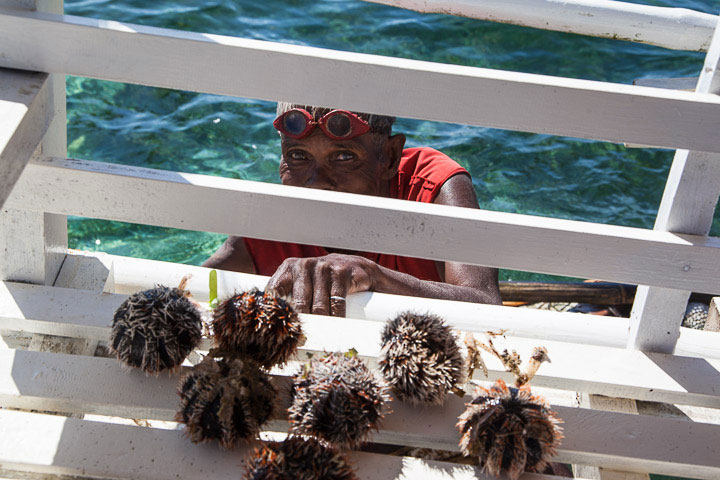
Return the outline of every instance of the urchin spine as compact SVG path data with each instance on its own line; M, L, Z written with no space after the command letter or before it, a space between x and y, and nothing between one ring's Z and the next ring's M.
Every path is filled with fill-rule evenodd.
M304 438L290 435L284 442L268 442L262 449L257 449L249 460L244 480L283 480L287 479L300 480L355 480L356 476L350 463L346 456L334 448L324 445L312 437Z
M242 441L253 438L273 413L276 391L270 382L268 375L263 372L255 362L247 359L227 359L217 360L207 357L182 378L178 385L178 394L181 400L175 420L186 425L186 434L195 443L216 439L224 448L233 448Z
M197 347L201 339L202 323L200 311L188 297L188 292L180 288L171 288L163 286L157 287L136 293L127 298L115 312L109 343L109 348L121 362L129 366L140 369L148 373L155 374L161 371L178 367L192 350Z
M392 319L386 324L381 336L382 348L379 360L379 367L385 379L400 399L415 405L441 405L450 391L463 383L466 377L466 366L455 335L450 327L438 316L430 314L420 314L405 312Z
M524 471L542 472L548 464L550 458L555 455L562 436L561 429L558 425L560 421L543 398L532 394L529 387L510 388L501 380L497 380L490 389L480 388L477 395L459 418L457 425L461 435L460 446L461 452L466 456L475 458L485 473L497 476L504 475L514 480Z
M389 400L388 389L366 366L359 358L332 352L323 358L311 361L306 370L295 376L292 393L293 399L288 411L288 417L291 424L291 432L300 435L311 435L342 449L355 448L366 440L372 430L376 430Z
M303 338L302 327L298 316L288 301L269 292L261 292L257 290L251 290L231 296L220 302L213 314L213 333L218 350L236 355L248 356L267 368L284 364L297 352L298 345Z

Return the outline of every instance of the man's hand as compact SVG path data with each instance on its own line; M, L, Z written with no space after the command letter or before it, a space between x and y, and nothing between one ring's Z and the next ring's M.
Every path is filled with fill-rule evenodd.
M298 312L345 317L346 310L346 296L351 293L373 290L379 269L378 265L370 260L360 256L333 253L322 257L300 258L289 258L283 262L269 281L266 289L275 291L281 295L292 295L294 306Z

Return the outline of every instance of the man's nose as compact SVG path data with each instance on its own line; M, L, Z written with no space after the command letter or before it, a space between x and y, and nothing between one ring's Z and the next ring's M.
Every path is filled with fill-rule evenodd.
M337 186L330 172L327 172L326 169L316 169L309 177L304 186L310 188L328 190L337 190Z

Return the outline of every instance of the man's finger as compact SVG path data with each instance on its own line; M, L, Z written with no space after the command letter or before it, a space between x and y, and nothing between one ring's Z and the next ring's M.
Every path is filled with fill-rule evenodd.
M330 290L330 312L331 316L346 317L346 303L347 287L345 282L341 278L333 277Z
M326 265L318 265L313 271L313 294L312 313L320 315L330 315L330 284L331 280L330 273L330 268Z
M289 271L284 271L282 272L277 272L273 275L266 286L265 290L269 292L273 292L278 295L284 297L289 296L292 291L292 276Z
M309 266L306 262L299 262L292 270L292 296L295 309L300 313L310 313L313 296L313 287L311 274L308 270Z

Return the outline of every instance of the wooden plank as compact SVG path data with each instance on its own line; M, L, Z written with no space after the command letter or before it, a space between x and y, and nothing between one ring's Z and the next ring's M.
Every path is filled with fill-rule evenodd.
M9 280L52 285L62 264L67 246L67 225L65 216L23 211L21 205L18 210L7 208L0 212L0 252L8 252L0 256L0 280ZM50 121L49 125L43 124L30 132L34 136L25 138L33 152L64 157L67 153L65 83L65 75L53 74L47 78L47 91L43 102ZM43 12L63 13L63 0L5 0L3 6L21 9L39 10ZM31 43L42 44L34 38ZM38 148L38 139L42 140Z
M236 480L244 469L243 460L254 446L244 446L232 451L225 451L212 444L193 445L178 431L93 422L27 413L3 411L0 415L0 424L6 433L0 440L0 464L6 468L44 473L139 480L174 480L181 478L192 480L211 478L219 480ZM494 480L472 467L439 462L358 452L350 454L350 460L357 468L358 480L424 479L439 480L451 478L457 480ZM537 474L523 474L519 480L560 480L559 477Z
M720 408L720 382L710 381L714 378L720 379L720 360L641 353L624 349L513 337L495 339L499 348L515 349L526 359L535 346L542 345L548 348L553 362L544 366L532 382L537 386L623 397ZM123 295L96 294L13 284L0 285L0 328L53 334L101 340L109 339L109 327L114 309L125 299ZM380 347L380 335L384 324L374 320L342 319L313 315L301 315L308 340L300 351L299 358L304 359L306 353L319 354L327 350L346 351L354 347L374 368ZM497 359L487 357L486 362L492 374L490 379L503 378L508 381L513 380ZM471 322L466 321L462 329L483 333L484 328L473 328ZM482 380L486 379L478 370L475 378ZM338 335L336 325L342 325L342 334ZM209 348L207 341L202 348Z
M713 297L709 305L707 320L704 329L705 331L720 332L720 297Z
M112 267L112 260L109 255L102 252L85 252L74 250L69 250L69 254L67 255L60 271L54 285L55 287L68 288L98 292L103 292Z
M577 398L579 407L622 413L638 414L637 402L635 400L623 398L616 398L590 394L578 393ZM648 473L640 473L622 472L615 470L583 465L573 465L573 472L575 477L585 477L595 480L650 480Z
M123 415L140 418L144 415L162 420L172 419L177 403L175 390L177 377L166 375L151 377L121 368L114 360L88 357L20 351L1 351L3 360L0 364L0 402L7 406L29 408L43 407L78 412ZM720 458L713 454L715 445L720 439L720 426L693 423L681 420L637 416L567 407L553 406L564 421L564 438L556 461L582 463L629 471L682 474L696 478L716 478L720 471ZM393 412L387 416L379 432L372 437L375 442L456 451L459 437L454 425L467 400L451 396L442 407L414 408L396 401L392 403ZM271 428L285 430L284 412L288 399L283 394L278 411L280 416ZM288 387L289 377L275 376L273 381L281 390Z
M348 317L382 321L397 313L408 310L432 311L442 316L458 328L466 330L506 328L508 336L540 339L621 348L625 348L629 321L625 318L601 318L579 314L527 309L514 309L469 303L408 297L370 292L364 292L348 296ZM178 284L183 276L190 274L189 288L197 300L208 302L208 277L210 269L188 265L96 253L86 253L78 257L87 263L88 273L91 265L99 265L93 257L103 257L102 262L111 262L113 267L113 288L111 292L129 294L151 287L158 283L169 285ZM676 350L677 355L720 359L720 345L715 334L682 327ZM255 287L263 289L269 277L222 271L218 271L218 286L221 297L237 290ZM72 250L68 256L78 256Z
M716 332L708 332L689 328L680 327L680 336L674 351L675 355L683 355L707 358L720 358L720 346Z
M406 117L619 142L720 152L720 142L713 123L718 116L720 100L711 95L442 64L345 52L206 34L168 30L89 18L4 11L0 16L0 66L61 73L125 82L209 93L322 105ZM287 72L302 71L303 75L288 83ZM30 42L28 38L42 38L43 42Z
M653 230L705 236L709 234L720 192L720 154L712 154L696 151L678 150L674 158ZM691 289L667 288L655 288L644 283L638 287L631 315L631 326L628 341L628 348L667 353L672 353L675 347ZM715 34L698 81L696 92L701 93L720 94L720 22L718 22ZM692 268L688 265L682 268Z
M501 297L505 302L509 301L530 303L549 302L569 302L586 303L602 305L627 305L632 303L635 294L636 286L632 285L606 282L538 282L500 281L499 284Z
M505 307L387 295L367 292L348 296L348 317L369 320L375 323L383 322L395 314L409 310L432 311L442 315L458 329L480 332L501 328L506 329L508 335L534 338L551 339L564 342L573 341L595 345L609 345L617 347L624 343L624 334L627 330L627 319L610 319L607 324L587 315ZM0 283L0 324L2 328L15 329L48 334L71 336L102 340L108 337L109 320L115 310L127 296L123 295L96 294L71 290L46 288L21 284ZM132 292L151 287L157 283L171 285L175 282L158 281L134 288ZM192 282L189 286L195 297L202 300L202 292L193 289ZM225 275L223 271L218 278L231 278L236 275ZM234 289L219 293L223 297ZM540 332L538 325L544 326Z
M605 38L650 44L672 49L702 51L708 49L717 18L712 15L687 9L651 6L619 1L601 0L516 0L511 1L501 0L365 0L372 2L428 13L442 13L496 22Z
M629 324L626 318L605 318L601 321L594 317L575 313L564 313L542 310L508 308L465 302L408 297L371 292L363 292L349 295L347 299L347 317L384 322L392 316L407 310L432 311L442 315L457 328L481 332L502 327L509 336L546 339L565 342L585 343L594 345L620 347L624 346ZM205 302L209 300L208 280L211 269L143 259L107 255L107 261L113 264L113 293L131 294L152 287L157 284L177 285L184 276L191 275L188 288L196 299ZM264 289L269 277L218 270L218 292L221 297L229 295L236 291L253 288Z
M24 72L0 68L0 209L1 209L25 166L39 146L52 119L51 92L47 74Z
M712 293L719 289L716 272L720 270L720 239L574 221L471 209L295 187L78 160L47 158L29 164L7 204L34 210L195 230L206 231L364 251L369 251L521 270L695 290ZM230 219L224 213L229 205L238 205Z

